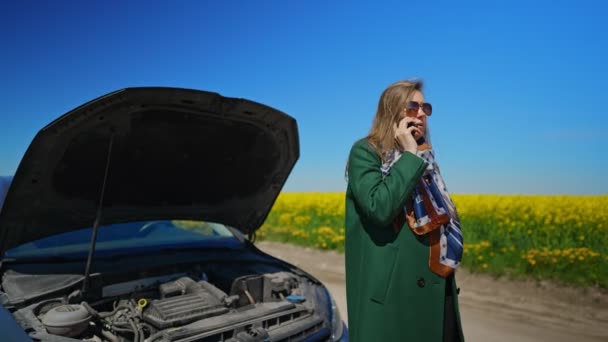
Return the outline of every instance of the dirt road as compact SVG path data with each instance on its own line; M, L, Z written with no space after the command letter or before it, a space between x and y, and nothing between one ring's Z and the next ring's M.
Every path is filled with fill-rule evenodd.
M458 285L461 289L459 297L465 337L467 342L491 341L496 342L525 342L542 341L567 342L608 341L608 292L596 290L584 290L562 287L546 282L500 280L489 276L469 273L464 270L459 270L456 277ZM287 261L305 270L326 284L332 292L340 309L343 319L347 322L346 300L344 270L344 256L338 253L321 251L284 244L267 242L260 242L255 244L265 252Z

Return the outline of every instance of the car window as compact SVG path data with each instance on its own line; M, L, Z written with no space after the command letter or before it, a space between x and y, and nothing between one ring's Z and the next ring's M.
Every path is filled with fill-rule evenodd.
M237 241L234 235L227 226L219 223L203 221L171 220L159 220L155 221L142 221L99 226L96 242L96 252L108 252L129 249L156 248L164 246L169 247L189 246L199 244L209 244L225 242L226 240ZM88 252L91 243L92 227L82 229L55 235L24 244L9 250L5 253L5 257L17 259L27 257L33 257L71 255L77 256Z

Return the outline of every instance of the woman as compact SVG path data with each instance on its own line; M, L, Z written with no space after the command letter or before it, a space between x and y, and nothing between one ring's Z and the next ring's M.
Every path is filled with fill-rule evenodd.
M454 272L459 265L462 254L462 239L456 211L434 161L427 121L432 112L431 104L425 102L420 81L400 81L391 85L382 93L369 135L355 143L351 150L347 167L346 220L345 254L349 331L350 341L464 341L460 320Z

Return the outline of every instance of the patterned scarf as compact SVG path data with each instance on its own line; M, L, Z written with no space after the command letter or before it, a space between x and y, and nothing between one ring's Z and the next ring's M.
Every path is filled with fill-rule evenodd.
M417 155L426 161L427 167L417 184L412 196L394 222L395 231L398 231L406 221L413 232L418 235L428 234L430 243L429 267L431 271L445 278L454 271L460 264L463 252L463 238L458 216L455 206L450 197L435 160L433 150L428 144L420 145ZM386 162L382 164L381 169L383 176L388 175L393 164L402 156L398 150L394 150L386 157Z

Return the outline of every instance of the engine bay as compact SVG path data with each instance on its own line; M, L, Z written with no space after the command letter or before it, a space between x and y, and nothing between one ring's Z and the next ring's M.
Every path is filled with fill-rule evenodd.
M2 302L28 334L35 340L72 341L144 341L148 342L173 341L219 341L223 342L286 341L299 341L320 333L328 328L327 298L323 287L305 276L281 270L277 271L248 273L242 270L235 274L218 276L213 272L183 272L143 277L108 283L104 281L101 285L93 287L95 295L84 296L77 286L65 286L66 281L55 281L64 288L61 292L49 286L35 297L24 296L29 286L34 283L44 283L43 276L30 276L14 272L5 272L2 284Z

